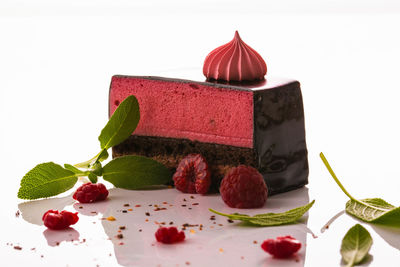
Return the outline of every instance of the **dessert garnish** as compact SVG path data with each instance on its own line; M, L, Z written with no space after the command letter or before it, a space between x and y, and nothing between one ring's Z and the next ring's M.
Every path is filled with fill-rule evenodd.
M75 224L79 220L78 216L78 212L74 213L70 212L64 210L60 212L57 210L49 210L43 215L42 219L46 227L53 230L60 230L68 228L71 225Z
M259 226L275 226L294 223L302 217L314 204L315 200L303 206L292 209L282 213L271 213L259 214L252 216L236 213L230 214L226 214L216 211L212 209L209 209L210 211L219 215L224 216L232 220L238 220Z
M205 60L203 68L203 73L207 78L209 80L215 80L234 81L238 82L243 81L248 81L263 80L267 72L267 67L265 62L261 56L253 49L241 40L238 31L236 31L233 40L230 42L217 48L208 54Z
M356 224L347 232L342 241L340 252L345 263L347 263L346 267L354 266L362 262L366 257L371 247L373 242L372 238L370 234L364 227L359 224Z
M267 199L268 191L267 187L262 175L254 168L249 166L241 165L230 169L223 179L219 190L222 198L225 203L230 207L235 208L256 208L264 206Z
M112 160L103 167L101 162L108 158L108 149L122 142L130 136L138 124L140 116L137 98L130 94L118 107L101 132L99 138L101 150L96 156L87 161L73 165L67 164L63 167L52 162L43 163L38 165L31 170L22 178L20 188L17 196L22 199L35 199L53 196L66 191L74 186L79 177L88 177L92 183L96 183L98 177L102 176L104 180L108 181L117 187L127 189L137 189L152 185L162 185L171 180L170 171L162 164L152 159L141 156L123 156Z
M156 231L155 236L157 241L166 244L171 244L179 242L184 241L185 237L185 233L182 231L178 232L177 228L173 226L171 227L161 227Z
M262 249L273 256L273 257L281 259L288 258L292 257L301 247L301 242L291 236L281 236L283 237L278 237L275 239L268 239L263 242L261 246Z
M346 212L351 215L359 219L369 223L373 223L395 227L400 227L400 207L396 207L392 205L380 198L371 198L358 200L348 193L348 192L341 183L336 176L330 165L322 152L321 151L320 156L326 167L335 181L341 189L350 199L346 204Z
M175 187L180 191L186 193L193 193L206 194L208 191L211 184L211 177L207 162L204 157L199 154L190 154L182 159L179 164L173 177Z
M100 183L94 184L90 182L88 182L79 187L75 192L73 196L73 198L81 203L90 203L105 200L107 197L109 193L104 184Z

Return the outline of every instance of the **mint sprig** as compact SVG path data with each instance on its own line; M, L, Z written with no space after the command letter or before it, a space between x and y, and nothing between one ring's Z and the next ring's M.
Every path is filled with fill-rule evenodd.
M131 95L126 98L118 107L106 125L102 130L98 138L100 142L100 152L90 159L84 162L73 165L69 164L64 164L64 168L61 166L52 162L44 163L38 165L31 170L22 178L20 188L18 194L18 198L30 200L54 196L64 192L72 188L80 177L88 177L92 183L96 183L101 175L106 180L110 182L117 187L129 189L136 189L147 186L164 184L171 179L171 175L168 169L163 165L149 158L134 156L125 156L111 160L110 162L103 167L101 163L109 157L108 149L119 144L128 138L136 128L139 122L140 116L139 105L135 96Z
M344 187L339 180L322 152L321 151L320 156L323 162L331 175L335 181L341 189L350 199L346 204L346 212L355 217L361 220L369 223L373 223L385 225L395 227L400 227L400 207L396 207L392 205L380 198L373 198L363 199L359 200L353 197Z
M342 241L340 252L343 258L346 263L346 267L350 267L362 263L368 254L373 242L372 238L370 234L364 227L359 224L356 224L347 232Z
M212 209L209 209L210 211L219 215L227 217L232 220L239 220L250 223L254 225L261 226L275 226L289 224L294 223L300 219L313 205L315 203L315 199L313 201L303 206L292 209L285 212L279 213L271 213L259 214L252 216L241 214L236 213L232 214L227 214L216 211Z

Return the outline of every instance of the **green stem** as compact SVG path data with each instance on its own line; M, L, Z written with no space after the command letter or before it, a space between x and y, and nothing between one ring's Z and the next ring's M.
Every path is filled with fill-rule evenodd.
M97 159L102 152L103 150L101 151L95 156L89 160L87 160L87 161L75 164L72 166L79 168L89 168L90 166L93 162L93 161Z
M210 208L209 207L209 211L210 211L216 214L227 217L234 220L247 220L251 218L250 216L244 215L227 214L222 213L214 210Z
M355 199L355 198L351 196L338 179L331 167L327 160L322 152L321 151L320 156L321 158L326 167L333 178L338 185L347 196L352 200L359 202L359 201Z

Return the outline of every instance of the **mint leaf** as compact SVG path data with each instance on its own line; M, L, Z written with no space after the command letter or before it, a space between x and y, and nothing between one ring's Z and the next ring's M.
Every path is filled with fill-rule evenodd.
M98 138L100 142L101 149L107 149L119 144L128 138L136 128L139 122L140 117L139 106L137 99L132 95L126 98L118 107L106 125L101 132L100 136Z
M281 213L270 213L260 214L253 216L242 214L236 214L238 213L230 214L226 214L218 212L212 209L209 209L210 211L219 215L227 217L232 220L239 220L260 226L275 226L294 223L298 220L312 207L316 200L313 201L303 206L295 208L285 212Z
M165 166L158 162L146 157L138 156L122 156L111 161L103 167L103 179L110 182L117 187L127 189L138 189L153 185L161 185L166 183L171 180L171 173Z
M347 191L338 179L324 155L320 152L320 156L326 167L335 181L342 190L350 199L346 204L346 212L355 217L366 222L379 224L396 227L400 227L400 207L396 207L379 198L374 198L358 200L348 193Z
M64 164L64 168L73 172L76 174L82 174L82 171L72 165L68 164Z
M22 199L29 199L29 200L48 197L56 195L66 191L74 186L77 181L77 175L73 171L62 168L61 166L52 162L48 162L37 165L24 176L21 181L21 185L18 193L18 197Z
M364 227L359 224L356 224L347 232L342 241L340 252L342 256L344 261L346 262L348 267L353 266L362 262L365 258L369 251L371 247L373 242L372 238L370 234Z

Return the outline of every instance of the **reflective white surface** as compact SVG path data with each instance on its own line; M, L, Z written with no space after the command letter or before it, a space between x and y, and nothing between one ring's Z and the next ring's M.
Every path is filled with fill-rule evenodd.
M400 87L398 79L400 57L398 28L400 24L399 5L394 1L315 2L281 1L279 5L257 0L253 9L250 4L204 1L191 5L178 0L170 3L151 1L142 4L123 1L62 1L56 2L40 0L36 4L26 1L1 1L0 6L0 160L1 174L0 253L4 266L178 266L207 266L339 266L341 259L339 251L341 240L348 229L359 221L345 214L338 217L324 233L319 232L325 223L342 210L347 199L329 176L318 156L322 150L348 191L358 198L380 197L395 205L400 205L398 190L400 186L398 166L400 144L398 123ZM16 198L20 180L27 171L40 162L73 163L84 161L97 153L99 148L97 136L107 120L107 101L110 78L112 74L151 75L163 74L163 70L201 70L203 60L209 51L231 39L236 28L244 40L261 54L267 62L269 75L296 78L302 83L310 167L309 188L271 197L263 209L239 212L253 213L287 210L314 199L316 203L309 213L309 217L297 225L267 228L242 227L217 216L217 225L213 228L208 207L231 213L236 210L226 208L219 196L197 196L193 199L172 189L145 192L112 189L108 201L79 208L66 193L56 198L25 203ZM370 232L374 240L366 266L400 266L400 230L363 224ZM282 261L274 260L259 248L262 239L290 234L300 239L304 245L296 259ZM205 225L202 231L195 227L186 229L187 242L173 246L158 245L154 240L155 222L172 222L179 226L185 223ZM44 210L64 207L71 211L78 210L81 219L71 230L59 232L47 230L39 221ZM161 204L166 201L168 210L154 211L148 204ZM127 226L122 241L115 238L120 224ZM133 212L121 213L124 203L132 203ZM181 206L184 198L196 205L190 210ZM111 215L118 219L113 222L100 219ZM18 218L14 214L19 208L22 213ZM318 238L306 233L310 229ZM13 249L14 245L21 246L22 250Z

